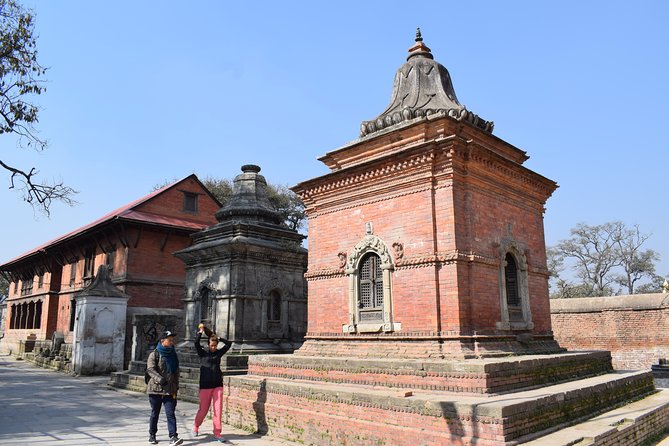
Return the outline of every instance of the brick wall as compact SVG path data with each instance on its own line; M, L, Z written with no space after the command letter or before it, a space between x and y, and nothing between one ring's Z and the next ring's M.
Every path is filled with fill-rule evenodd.
M172 188L165 191L153 199L141 204L136 209L140 211L166 216L172 216L212 225L216 223L214 215L219 208L218 204L208 195L194 178L190 177L177 184ZM198 195L198 209L196 213L184 211L184 192L187 192Z
M615 369L649 369L653 364L657 364L659 358L669 358L669 294L653 294L616 296L591 298L557 299L551 300L551 316L554 335L561 346L571 350L610 350Z
M129 231L132 238L137 237L138 242L128 247L127 252L126 275L122 278L120 283L125 293L131 296L128 302L128 307L149 307L182 309L183 286L185 278L185 268L183 262L176 258L172 253L190 245L191 241L189 236L185 234L171 234L143 229L140 235L137 229Z

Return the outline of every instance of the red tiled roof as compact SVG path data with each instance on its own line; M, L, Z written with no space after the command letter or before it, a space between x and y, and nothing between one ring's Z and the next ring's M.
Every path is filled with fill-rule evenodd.
M207 224L180 218L149 213L133 210L135 208L185 180L196 175L194 174L168 185L117 209L90 223L41 245L23 254L0 265L0 270L5 266L16 262L42 251L48 247L74 238L88 230L114 220L125 220L178 228L185 229L200 230L206 228Z
M198 230L203 229L209 225L202 223L176 217L154 214L138 211L131 210L123 214L122 219L127 220L132 220L147 223L157 224L163 226L170 226L174 227Z

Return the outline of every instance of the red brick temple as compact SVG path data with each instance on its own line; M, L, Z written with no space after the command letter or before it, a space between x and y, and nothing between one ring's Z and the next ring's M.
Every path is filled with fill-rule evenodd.
M328 174L300 183L292 189L305 201L309 229L308 286L308 331L304 345L293 354L250 357L248 376L227 378L225 422L311 445L511 445L532 440L637 399L651 407L645 422L628 423L629 430L611 435L623 444L664 427L669 419L668 396L656 393L650 372L613 372L609 352L567 352L552 338L543 219L546 202L558 185L523 166L528 154L492 134L493 124L466 109L456 97L447 69L436 61L419 33L396 77L390 106L374 120L362 122L360 138L319 158L331 169Z

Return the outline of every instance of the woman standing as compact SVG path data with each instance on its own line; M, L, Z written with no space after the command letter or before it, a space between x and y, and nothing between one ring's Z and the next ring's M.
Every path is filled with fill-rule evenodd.
M195 418L193 432L196 437L199 433L199 428L207 414L209 409L213 404L213 433L217 440L224 443L228 442L221 435L222 428L221 423L222 396L223 384L222 374L220 365L222 356L230 349L232 343L226 339L219 337L208 329L202 324L200 324L198 333L196 334L195 345L200 361L199 396L199 408ZM206 330L208 338L208 350L204 350L200 344L200 341ZM219 342L223 342L224 346L219 349Z

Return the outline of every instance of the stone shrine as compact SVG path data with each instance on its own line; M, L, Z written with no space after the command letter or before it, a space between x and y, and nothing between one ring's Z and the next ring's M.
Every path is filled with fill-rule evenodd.
M76 315L74 327L74 341L72 351L72 359L74 372L79 375L87 375L123 371L124 358L125 330L127 302L130 296L122 292L112 283L107 265L101 265L92 283L76 294Z
M219 335L233 341L232 352L252 353L263 352L290 352L301 345L306 329L306 313L307 309L305 273L308 253L301 246L303 236L283 225L279 214L267 197L266 182L257 165L244 165L241 174L234 179L232 197L215 215L219 223L192 235L193 245L174 254L186 263L185 306L185 345L191 347L199 323L203 322Z
M510 445L525 442L636 400L638 411L612 415L602 431L585 444L633 444L663 430L669 420L669 394L656 392L649 372L613 372L609 352L567 352L552 338L543 222L544 204L558 185L523 166L527 154L492 134L493 124L466 109L456 97L447 69L436 61L419 32L404 65L397 71L390 106L376 119L362 123L360 138L319 158L332 172L301 183L292 189L304 200L309 223L309 254L307 278L309 285L308 331L304 344L293 355L260 355L249 358L248 376L225 377L224 422L311 445L431 445ZM579 432L556 444L577 444Z

